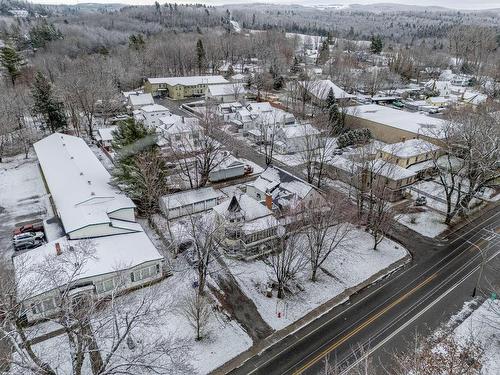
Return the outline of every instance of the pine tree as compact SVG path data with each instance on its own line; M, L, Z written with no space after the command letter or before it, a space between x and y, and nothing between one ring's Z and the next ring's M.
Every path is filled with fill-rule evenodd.
M196 47L197 58L197 62L199 73L200 75L204 72L206 60L206 56L202 40L198 39Z
M136 122L133 118L119 123L117 129L113 131L113 137L112 146L116 153L116 158L115 167L112 174L112 181L127 193L136 203L140 212L149 216L157 209L157 201L160 195L165 193L166 173L166 169L163 161L160 156L157 144L157 139L155 130L146 126L141 122Z
M20 55L14 48L8 46L4 46L0 51L0 62L2 66L7 72L13 85L15 85L15 80L19 77L20 73L20 69L23 63L23 59Z
M370 51L375 54L380 54L383 48L383 44L382 40L380 36L376 36L372 35L371 40L371 42Z
M318 57L317 62L318 65L322 65L326 63L328 60L330 56L329 53L330 53L329 48L329 41L327 37L322 43L319 53Z
M297 74L301 72L302 70L300 66L298 58L295 55L294 59L293 64L290 69L290 73L293 74Z
M48 127L52 133L67 127L67 120L64 108L63 102L57 99L54 93L52 85L42 73L38 72L35 77L34 83L32 89L32 94L34 101L34 112L42 116L45 122L46 127Z
M341 115L337 103L334 93L332 88L330 88L328 95L325 102L325 105L328 111L328 121L329 125L333 132L333 134L338 134L342 131L343 125L341 119Z

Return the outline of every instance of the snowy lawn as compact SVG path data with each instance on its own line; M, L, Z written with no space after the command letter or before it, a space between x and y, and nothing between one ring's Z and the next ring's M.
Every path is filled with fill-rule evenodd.
M362 229L354 229L349 235L349 239L344 246L332 253L322 267L329 273L320 272L318 281L314 283L309 280L310 274L309 267L305 268L298 276L294 283L297 287L294 295L289 295L283 300L277 299L275 290L272 298L266 297L265 293L268 282L273 279L273 269L263 260L247 262L227 259L229 267L245 294L254 301L263 319L274 329L281 329L296 321L315 308L340 294L346 289L354 286L406 256L407 251L399 245L388 239L384 239L377 251L373 251L373 238Z
M305 163L306 159L305 158L301 153L289 154L280 154L274 153L272 158L286 165L291 166L297 166Z
M483 367L480 374L489 375L495 375L500 374L500 300L493 301L489 298L469 316L454 330L454 334L457 339L465 345L467 340L472 334L475 340L482 344L485 351L483 357ZM467 303L463 310L469 309Z
M441 212L446 213L446 207L447 209L445 193L443 186L439 183L435 181L422 181L411 186L418 191L411 190L412 198L416 199L420 195L420 192L423 192L427 199L427 205ZM481 200L474 198L471 202L471 207L475 207ZM455 191L452 195L452 204L456 201L457 194ZM487 193L492 195L492 190Z
M11 158L7 158L6 161L0 164L0 248L5 249L11 249L11 237L12 231L17 224L39 218L44 218L47 214L50 205L39 170L36 158L32 157L25 159L24 154Z
M444 216L432 210L427 210L427 211L408 214L403 214L396 216L396 220L400 223L413 230L427 237L433 238L437 236L447 229L448 227L444 222L445 218Z
M175 265L175 269L179 270L172 276L151 287L136 291L118 298L125 299L126 305L132 308L140 302L143 292L154 297L150 310L152 315L149 323L134 327L131 331L130 335L137 344L145 344L165 339L177 345L184 345L188 348L184 360L193 367L196 374L206 374L223 364L252 345L252 340L237 323L218 311L213 310L206 330L208 334L200 341L195 340L195 331L183 314L183 298L193 291L193 283L196 279L195 273L180 257L178 261L185 263ZM42 342L34 346L35 351L50 360L50 364L58 369L60 374L71 374L71 361L69 357L69 350L55 350L61 347L68 348L67 336L63 335ZM97 334L98 346L105 351L111 344L111 335ZM50 323L49 330L46 323L42 323L39 328L35 326L33 329L38 335L59 328L56 323ZM125 341L120 347L118 351L119 356L127 357L134 355ZM97 332L104 332L101 327ZM215 305L214 298L210 302Z

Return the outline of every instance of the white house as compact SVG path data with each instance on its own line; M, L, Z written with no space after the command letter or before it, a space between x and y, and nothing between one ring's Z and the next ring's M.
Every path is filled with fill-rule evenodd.
M112 187L109 183L111 176L87 145L83 139L76 137L59 133L55 133L33 144L38 159L42 173L58 215L69 239L78 239L137 232L141 230L130 224L135 222L135 205L130 198Z
M279 168L270 165L255 181L247 184L247 189L246 194L259 202L264 202L270 209L280 211L287 209L292 209L299 210L308 207L322 198L318 191L311 185L305 181Z
M233 178L241 177L245 175L245 164L240 160L231 155L224 158L209 174L209 181L213 182L217 182Z
M207 100L219 103L226 103L235 102L240 100L244 98L246 94L246 90L242 83L231 83L227 84L208 85L206 93L206 100Z
M246 194L243 194L238 196L234 195L231 199L223 202L213 208L215 214L215 219L219 226L219 233L222 245L228 254L240 257L250 257L264 253L272 249L272 245L277 236L279 224L278 220L272 215L272 211L265 205L258 202Z
M157 104L153 104L149 105L146 105L137 110L134 111L134 117L136 121L142 122L148 126L153 127L157 126L159 123L159 118L164 117L170 115L170 111L165 107L161 105Z
M103 128L99 128L97 131L96 139L99 144L103 147L107 149L110 149L112 144L113 136L112 134L114 130L116 130L117 126L110 126L112 127Z
M320 80L302 81L298 82L302 89L307 91L308 94L312 96L313 100L318 103L324 102L327 98L330 90L333 90L334 95L337 100L344 101L354 99L355 95L349 94L335 84L331 80L325 79L327 80Z
M233 102L229 103L221 103L217 105L216 113L223 121L228 122L234 119L236 115L236 113L242 109L243 109L243 105L241 103L237 102Z
M199 124L199 120L196 118L180 116L173 114L169 114L168 116L160 117L158 127L157 125L158 142L160 146L165 146L178 149L179 150L191 151L199 147L199 141L203 128Z
M313 150L318 148L321 141L320 132L310 124L305 124L301 125L297 124L298 125L283 127L278 129L275 138L275 145L278 152L283 154L304 151L308 149Z
M145 106L151 105L155 104L152 95L149 93L137 93L135 94L131 93L128 97L128 104L132 109L133 110L137 110Z
M83 295L98 298L150 283L164 277L164 259L142 230L135 233L94 238L90 240L70 240L65 237L60 238L37 248L13 257L17 290L17 299L23 306L21 314L29 322L36 321L55 314L60 310L59 306L62 288L68 288L70 296L77 298ZM79 265L74 262L80 261Z
M285 126L290 126L296 123L294 115L283 110L271 106L270 102L261 102L259 103L250 103L245 107L236 112L232 123L236 125L241 133L246 134L251 130L255 130L259 129L263 126L269 126L275 128Z
M160 199L160 207L162 211L168 219L172 219L183 216L203 212L208 210L219 204L222 194L216 191L211 186L199 189L184 191L173 194L166 195Z

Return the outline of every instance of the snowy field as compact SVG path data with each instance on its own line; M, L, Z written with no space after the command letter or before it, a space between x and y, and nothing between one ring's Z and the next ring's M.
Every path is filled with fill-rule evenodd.
M496 375L500 374L500 300L493 301L488 299L460 324L455 328L454 333L455 337L466 346L467 340L472 334L475 339L482 344L485 351L483 357L483 367L481 371L481 375ZM466 304L463 311L459 313L456 317L452 317L452 321L457 319L469 309L469 304Z
M415 231L427 237L434 238L440 234L448 228L444 223L445 217L435 211L430 210L408 214L402 214L397 216L396 219L398 222Z
M277 300L275 290L272 298L265 297L266 284L273 279L273 272L271 267L262 260L258 260L250 262L228 260L229 267L245 294L254 301L263 319L274 329L281 329L296 321L315 308L340 294L346 289L354 286L406 256L406 250L399 245L385 238L377 250L373 251L373 238L362 229L356 229L350 233L350 238L344 247L333 253L322 267L331 275L320 271L318 281L314 283L309 280L309 267L299 274L295 282L298 286L295 294L287 296L284 300Z
M0 164L0 248L5 249L11 249L11 235L12 231L17 224L40 218L44 218L47 214L47 207L50 207L48 199L35 156L25 160L23 155L19 155L13 158L7 158L6 161ZM8 255L12 255L9 250Z

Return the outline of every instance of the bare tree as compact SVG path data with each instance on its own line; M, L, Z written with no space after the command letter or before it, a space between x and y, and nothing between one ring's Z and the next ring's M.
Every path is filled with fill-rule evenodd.
M390 373L396 375L416 374L429 375L435 374L452 375L468 375L481 374L483 351L480 343L471 335L466 342L461 342L455 338L453 332L445 331L445 332L425 338L416 335L412 346L407 352L394 354L393 364L390 369Z
M196 265L198 280L198 294L204 295L209 268L217 253L216 252L220 243L218 234L220 227L212 217L208 216L200 216L190 215L188 221L186 228L188 237L193 243L193 254Z
M265 161L266 165L272 164L274 151L275 147L275 140L277 131L279 128L277 111L272 110L271 114L261 114L257 120L258 122L258 128L260 135L259 150L263 153L265 157Z
M298 238L296 233L292 233L290 234L281 236L277 241L277 245L269 256L268 259L272 269L273 275L277 283L278 295L277 293L278 298L285 298L285 290L290 281L292 281L300 271L302 271L307 264L307 259L304 255L302 244L298 243Z
M208 329L211 317L212 317L212 309L207 296L201 294L197 291L193 291L185 297L182 303L182 312L183 314L195 331L195 337L197 341L202 340L208 333Z
M35 327L25 326L24 317L29 311L44 311L44 318L57 327L68 344L58 347L58 353L71 363L70 374L77 375L84 373L85 363L90 363L92 374L127 374L142 373L146 374L177 372L184 374L192 373L191 367L180 359L189 351L184 340L175 341L168 337L149 337L146 333L151 330L158 331L158 317L164 313L161 299L165 297L155 287L147 288L129 295L121 296L127 275L117 272L105 294L82 293L75 295L74 289L89 263L96 256L91 239L61 245L59 255L49 256L41 263L33 263L16 260L16 278L4 273L0 284L1 310L3 318L0 327L1 340L7 340L14 352L9 360L14 374L58 374L57 363L52 363L55 352L41 350L34 340L40 332ZM46 291L43 299L32 299L42 286ZM134 343L133 332L142 337ZM125 342L130 350L124 350Z
M473 112L467 109L461 109L451 112L449 120L440 132L443 151L446 155L440 158L438 154L434 159L434 165L438 173L438 182L443 188L447 206L446 218L445 223L449 225L457 214L466 214L474 199L480 197L482 192L488 188L495 188L500 174L497 166L500 150L500 126L499 119L488 113L484 107Z
M325 261L336 251L342 248L349 239L349 235L353 227L348 221L351 217L352 207L349 201L343 196L339 194L331 194L326 197L307 209L304 213L304 223L305 227L303 231L307 240L307 256L311 269L311 279L313 282L317 280L317 273Z

